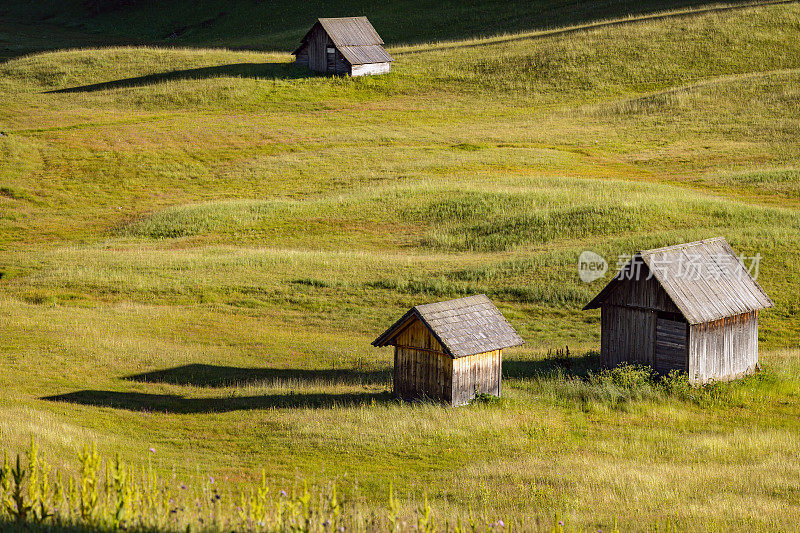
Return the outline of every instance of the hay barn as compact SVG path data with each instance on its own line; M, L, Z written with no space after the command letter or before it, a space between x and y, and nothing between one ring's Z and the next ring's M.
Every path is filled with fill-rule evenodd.
M485 294L452 300L416 306L410 310L372 343L375 347L394 346L394 392L399 397L437 399L454 406L466 404L478 394L501 395L502 349L523 344L522 339Z
M623 363L651 365L657 372L665 374L672 370L686 371L692 383L734 379L752 373L758 365L758 311L774 305L723 237L707 240L638 252L618 274L584 309L601 308L601 358L604 366L615 366Z
M356 76L389 73L393 59L382 46L384 42L366 17L345 17L343 18L320 18L304 36L300 45L293 53L297 64L309 67L313 71L324 73Z

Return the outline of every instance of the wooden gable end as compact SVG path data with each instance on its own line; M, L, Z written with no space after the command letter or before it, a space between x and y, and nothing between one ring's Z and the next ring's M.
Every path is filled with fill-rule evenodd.
M436 339L432 333L417 317L413 317L405 327L394 338L393 344L399 347L403 347L419 349L433 352L446 353L442 346Z
M677 315L681 314L680 310L674 303L670 297L655 277L648 277L647 267L643 265L642 271L638 280L634 279L619 280L614 288L603 303L604 306L609 305L655 311L659 311Z

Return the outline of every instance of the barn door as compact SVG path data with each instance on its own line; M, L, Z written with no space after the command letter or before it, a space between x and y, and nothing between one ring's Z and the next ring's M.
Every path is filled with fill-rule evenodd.
M659 315L656 322L656 332L654 362L654 369L661 374L668 374L672 369L688 372L688 328L687 323L674 317L666 317Z

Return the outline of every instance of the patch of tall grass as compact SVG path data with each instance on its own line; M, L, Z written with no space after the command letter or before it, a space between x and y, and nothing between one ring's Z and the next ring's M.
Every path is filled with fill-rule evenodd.
M413 295L424 295L439 298L457 298L482 293L494 298L507 302L537 304L553 306L559 306L566 305L576 307L589 299L592 289L587 287L566 287L553 283L541 284L533 286L523 284L517 285L485 283L467 283L452 280L445 276L438 277L418 278L413 277L407 278L383 279L365 284L370 288L381 289Z
M457 192L442 190L431 191L424 184L380 189L367 193L330 196L303 202L271 200L236 200L174 207L142 218L122 229L122 234L160 239L210 234L235 236L237 240L248 235L296 235L303 226L311 246L323 232L330 238L343 233L380 233L386 223L412 223L428 230L417 241L422 247L451 251L493 252L511 250L520 245L537 245L599 237L646 233L656 227L661 231L704 228L766 226L783 227L796 225L800 219L796 213L775 208L752 206L718 198L690 196L684 191L671 187L606 181L601 188L596 182L570 180L569 187L556 178L533 181L526 192L463 189Z
M122 229L122 235L141 236L158 239L194 236L212 232L219 233L227 231L240 232L267 218L280 219L291 215L291 205L277 200L233 200L216 203L173 207L146 217L134 222Z
M704 181L715 184L728 185L755 191L772 193L791 198L800 198L800 169L794 168L777 168L775 169L766 169L733 171L704 178Z
M623 186L619 191L621 198L608 197L604 201L591 193L573 194L567 205L553 205L552 200L542 203L539 195L532 193L521 195L507 195L475 192L412 209L410 215L433 221L431 227L421 240L422 246L445 250L490 252L512 250L520 245L539 245L559 241L571 241L601 236L643 234L654 228L664 231L692 228L708 228L757 225L782 226L796 223L797 217L793 212L767 208L760 208L709 198L686 198L677 191L651 189L650 197L631 198ZM606 184L606 190L617 185Z
M708 409L747 405L751 400L745 398L754 391L761 393L790 385L793 381L787 378L784 369L760 369L757 373L736 382L716 382L695 386L691 385L685 372L672 371L667 375L657 373L649 366L630 365L626 364L611 368L600 368L598 352L590 352L579 357L570 356L568 347L566 351L558 350L537 361L534 373L521 379L520 388L538 396L544 396L562 405L577 406L585 410L600 409L625 410L648 403L676 403Z

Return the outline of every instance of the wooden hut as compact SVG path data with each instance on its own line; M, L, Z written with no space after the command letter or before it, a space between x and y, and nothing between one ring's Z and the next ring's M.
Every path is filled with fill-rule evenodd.
M418 398L423 397L440 400L454 406L466 404L478 394L501 395L502 349L523 344L522 339L485 294L463 298L418 306L411 309L371 344L377 347L394 345L394 391L397 396L405 398Z
M601 360L606 367L623 363L651 365L657 372L665 374L672 370L685 371L693 383L734 379L755 371L758 363L758 311L774 306L770 299L750 274L723 237L690 243L638 252L620 272L584 309L601 308Z
M386 73L390 71L393 59L382 46L384 42L366 17L346 17L342 18L320 18L304 36L300 45L293 53L297 64L307 66L313 71L325 73L356 76Z

